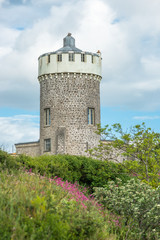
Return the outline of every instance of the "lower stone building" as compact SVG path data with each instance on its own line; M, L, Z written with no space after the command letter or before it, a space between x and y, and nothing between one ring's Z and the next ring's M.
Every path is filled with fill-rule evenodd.
M35 156L39 156L40 154L40 142L38 141L36 142L31 142L21 143L15 144L16 148L16 154L21 155L19 154L23 154L35 157Z

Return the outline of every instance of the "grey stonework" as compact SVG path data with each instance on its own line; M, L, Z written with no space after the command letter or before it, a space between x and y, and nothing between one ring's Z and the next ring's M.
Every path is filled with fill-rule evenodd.
M59 127L57 128L56 137L56 154L65 154L65 144L66 128L64 127Z
M51 151L47 154L60 154L83 155L87 155L86 151L88 148L92 148L98 145L100 139L98 135L95 133L97 124L100 123L100 83L101 77L95 75L75 73L64 73L62 74L51 74L39 77L40 87L40 154L44 154L44 140L50 138L51 140ZM95 108L95 125L89 125L87 113L88 113L88 108ZM50 108L51 120L50 126L45 126L45 113L44 109Z
M25 143L15 144L16 148L16 154L25 154L30 156L34 156L32 157L40 155L40 142L38 141L39 142L35 142Z
M101 55L98 50L97 54L83 51L75 47L75 40L70 33L63 39L63 47L58 50L57 51L41 55L38 59L39 63L38 74L38 78L40 85L40 141L35 147L35 143L25 144L16 144L16 149L17 153L24 153L31 156L46 154L60 154L83 155L88 155L87 150L99 145L100 136L95 133L97 126L100 122L100 91L101 69ZM68 58L71 51L74 56L74 61ZM58 58L58 54L63 55L60 62ZM85 62L81 57L85 54ZM90 116L88 125L88 111Z

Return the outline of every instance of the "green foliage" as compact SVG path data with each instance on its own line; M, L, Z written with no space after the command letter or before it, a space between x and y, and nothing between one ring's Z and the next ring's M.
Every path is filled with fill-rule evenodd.
M17 169L19 168L21 164L17 161L17 159L9 155L8 153L1 150L0 151L0 170L2 170L7 169L8 171L11 170L13 171L13 169Z
M146 183L147 184L148 184L154 188L158 188L156 187L160 186L160 171L159 166L156 165L158 164L153 165L153 167L148 169L148 180L147 182L146 177L144 165L143 165L138 161L125 161L124 163L124 167L129 171L127 172L131 174L130 175L135 177L136 178L140 179L141 181Z
M150 184L151 186L156 187L160 184L159 173L160 175L160 133L156 133L149 128L146 127L144 122L140 125L136 125L130 128L126 133L122 128L120 124L113 124L110 128L107 124L104 129L99 126L97 133L101 135L103 139L108 139L112 140L107 143L108 144L101 143L98 148L90 150L90 153L95 155L101 159L108 160L111 155L113 160L118 161L118 156L121 155L125 160L127 159L128 161L123 163L124 168L128 169L129 173L133 173L137 175L137 177L145 182Z
M22 155L17 158L18 163L22 165L23 164L26 168L39 173L42 175L44 174L48 176L56 176L60 177L64 180L67 180L72 183L77 182L81 185L91 187L91 188L105 185L109 180L117 181L116 180L117 177L121 178L124 183L130 178L125 169L119 164L111 162L104 162L90 158L85 157L81 156L59 155L55 155L51 156L45 155L33 158L26 156Z
M15 158L0 150L0 217L0 235L3 240L40 239L67 240L71 239L100 240L106 239L111 240L120 239L135 240L158 240L160 236L160 188L154 189L144 183L130 177L128 173L135 173L140 175L143 182L145 179L145 173L143 164L139 161L127 161L122 164L106 161L101 161L90 158L65 155L48 156L46 155L34 158L22 155ZM68 191L73 187L74 191L77 185L71 186L67 181L65 186L62 179L74 183L78 181L81 185L91 187L91 191L95 186L95 195L98 201L104 206L103 213L101 207L86 197L85 203L77 200L77 196L80 200L83 193L76 192L76 199L73 194L73 191ZM157 177L154 176L156 169L154 169L152 178L155 183L156 188L158 184ZM55 178L59 185L53 184L52 176L57 176L63 179ZM16 174L16 169L26 169L28 172L18 171ZM152 173L149 167L148 174ZM11 168L15 170L13 175ZM116 144L122 144L117 141ZM111 216L108 211L112 212ZM40 174L39 176L34 173Z
M152 240L156 239L156 240L160 239L160 188L154 189L144 183L137 180L132 179L128 181L124 186L119 178L117 185L114 181L109 182L107 186L103 188L95 188L95 193L96 199L100 202L109 210L114 213L123 216L124 223L127 227L125 239L148 239Z
M41 239L52 240L76 240L83 239L85 240L110 239L109 233L110 227L99 210L99 207L89 200L85 201L85 207L74 199L74 196L60 186L56 185L53 180L39 176L33 173L19 172L15 175L7 172L1 172L0 177L0 238L4 240L14 240L33 239L37 240ZM73 188L75 190L74 185Z

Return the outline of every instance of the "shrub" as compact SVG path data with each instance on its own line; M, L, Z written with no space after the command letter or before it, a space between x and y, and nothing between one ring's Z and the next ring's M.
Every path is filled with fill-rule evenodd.
M111 126L107 125L102 129L99 123L97 130L97 134L99 134L103 140L110 140L107 144L100 142L99 146L95 148L88 150L92 156L96 156L101 160L107 160L111 158L116 161L118 161L119 156L132 161L125 161L122 163L127 170L132 174L137 174L137 178L145 182L155 188L160 186L160 181L159 177L160 171L160 133L154 132L151 128L147 128L144 122L142 124L133 126L127 130L123 130L121 124L117 123L112 125Z
M160 188L154 189L144 183L134 179L129 180L125 185L122 185L122 182L119 178L118 182L118 186L114 181L109 182L107 186L103 188L94 188L95 192L94 194L99 202L103 204L106 208L114 213L122 216L126 226L127 224L128 230L126 233L127 236L126 239L148 239L152 240L156 239L156 240L160 239Z
M12 170L13 172L13 169L17 169L20 167L21 163L18 162L16 158L9 155L8 153L1 150L0 151L0 170L8 169L8 171Z
M123 181L121 182L125 182L130 178L123 167L119 164L111 162L104 162L90 158L85 157L81 156L59 155L54 155L50 156L44 155L37 157L33 158L26 156L22 155L17 158L18 162L22 164L28 169L32 168L32 170L37 172L41 174L41 175L45 174L48 176L56 176L60 177L64 180L67 180L72 183L77 182L81 185L87 186L91 188L95 187L99 187L104 185L111 180L116 181L117 176Z

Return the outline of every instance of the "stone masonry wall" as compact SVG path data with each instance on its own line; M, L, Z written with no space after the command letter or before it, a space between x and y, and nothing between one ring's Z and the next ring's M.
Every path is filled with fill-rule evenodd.
M40 154L44 154L44 139L51 138L51 151L47 154L60 154L83 155L88 155L85 151L89 148L92 148L98 145L99 141L99 136L95 133L96 129L96 124L100 123L100 83L101 77L97 75L78 73L59 73L57 74L49 74L39 77L40 87ZM88 115L87 117L88 108L95 108L95 125L89 125L88 122ZM44 109L50 108L51 120L50 126L44 126L45 119Z
M16 154L25 154L29 156L39 156L40 154L40 143L38 142L32 142L30 143L16 144Z

